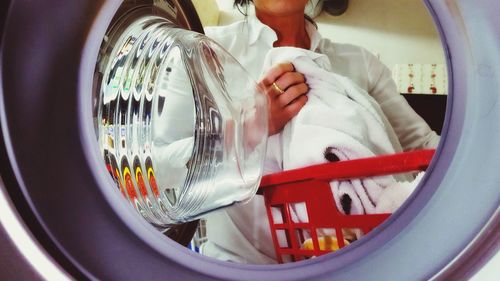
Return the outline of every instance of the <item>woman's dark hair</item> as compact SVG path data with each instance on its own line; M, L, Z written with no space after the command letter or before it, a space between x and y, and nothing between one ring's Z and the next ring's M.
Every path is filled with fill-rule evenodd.
M244 16L247 16L247 6L251 3L253 3L253 0L234 0L234 2L233 6L237 8ZM312 23L316 28L317 29L318 27L315 21L309 16L305 14L304 15L305 19ZM245 8L245 11L242 11L242 8Z
M240 7L246 6L252 2L254 1L251 0L234 0L234 6L237 7L239 6Z
M252 0L234 0L234 2L233 6L239 10L244 16L247 16L247 7L250 3L254 3L253 2ZM242 11L242 8L245 8L245 12Z

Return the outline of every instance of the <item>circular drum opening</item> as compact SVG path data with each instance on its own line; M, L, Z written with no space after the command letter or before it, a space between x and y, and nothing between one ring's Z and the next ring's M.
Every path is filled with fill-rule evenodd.
M95 141L94 124L89 116L92 107L89 99L92 78L100 42L108 24L118 5L109 3L103 7L88 38L80 70L79 99L80 135L89 165L85 167L100 188L108 202L97 201L93 212L110 239L96 238L102 257L114 257L116 269L130 261L137 266L137 271L125 275L118 270L99 270L93 262L79 260L81 267L101 277L116 274L124 278L144 277L145 271L151 279L165 277L165 272L192 279L238 279L242 280L267 279L279 280L308 279L329 279L333 277L343 280L361 279L368 276L378 279L392 278L405 280L419 277L428 278L446 266L452 258L460 254L466 244L472 240L498 208L498 192L496 187L499 181L494 169L498 153L491 142L496 139L497 126L494 122L500 115L493 89L498 82L498 75L493 71L498 60L498 43L492 39L497 32L494 27L495 20L489 8L496 5L492 0L489 7L477 6L471 1L458 3L426 2L439 26L446 49L450 72L454 77L452 85L453 98L448 107L448 121L443 131L443 142L437 152L438 157L431 166L432 170L424 180L422 188L402 210L375 233L345 252L317 258L295 265L265 266L247 266L217 262L190 253L165 239L153 228L147 224L118 197L115 190L107 191L114 181L102 172L105 168ZM68 255L76 257L89 252L75 248L86 246L58 239ZM120 219L107 221L105 211L110 211L109 202ZM429 229L438 229L434 240L422 234ZM469 190L478 184L482 187L471 198ZM116 247L122 247L128 255L116 255ZM465 71L476 64L482 66L474 71ZM474 37L477 41L467 41L465 34ZM468 208L463 208L458 202L469 202ZM478 15L486 20L472 22ZM481 46L492 46L480 49L478 42L482 42ZM427 259L431 251L434 260ZM411 258L411 264L403 263ZM443 204L451 201L458 204ZM392 271L386 270L389 263ZM478 34L477 30L487 30ZM480 166L485 168L478 172ZM99 228L94 225L93 231Z
M185 49L189 49L190 41L183 39L182 31L176 29L160 17L148 15L149 9L143 10L139 9L119 17L108 30L103 43L94 82L96 86L94 115L101 153L104 157L109 172L122 193L146 219L150 223L164 230L171 224L193 218L185 215L178 221L169 216L179 215L177 202L182 193L186 193L186 180L189 174L191 179L199 177L186 166L195 167L204 160L191 158L196 151L193 146L193 140L201 140L200 136L194 136L199 128L214 128L212 140L220 139L221 127L226 127L226 134L234 129L218 124L204 124L203 122L217 115L217 121L223 119L218 106L209 107L211 113L203 112L204 105L195 105L198 101L192 98L183 103L181 99L172 98L172 94L185 86L185 92L199 94L200 88L188 82L200 78L192 75L194 62L185 60ZM384 210L373 205L371 210L362 210L349 194L337 195L343 183L369 185L367 181L361 180L354 183L345 181L340 184L330 182L331 187L326 187L326 197L334 197L323 208L315 203L306 203L305 199L298 202L274 202L269 206L270 218L277 220L272 231L274 245L280 262L302 260L330 252L355 242L381 223L400 206L416 187L417 181L398 187L390 186L394 190L405 188L404 198ZM424 114L428 114L434 130L441 132L444 116L446 96L435 95L438 88L441 94L447 91L445 81L436 87L436 79L446 81L444 66L435 64L421 65L410 63L396 68L400 91L408 92L405 97ZM368 170L363 174L357 166L380 166L384 175L395 173L423 170L428 166L432 154L429 150L374 162L363 162L352 165L359 179L376 172ZM309 220L314 214L308 214L309 204L316 205L317 212L336 213L341 217L348 215L360 215L344 225L317 223ZM388 176L373 187L380 191L395 180ZM157 138L155 131L167 131L175 127L174 139L170 136ZM208 152L217 155L217 140L206 146ZM433 112L429 107L422 98L434 95ZM166 165L153 169L153 162L163 162L157 158L167 158ZM161 116L166 110L177 116L170 120ZM292 231L285 230L283 223L297 223ZM171 83L176 87L162 86L158 81L166 77L166 84ZM181 75L169 74L181 64ZM427 85L430 95L412 94L412 92L421 93ZM204 77L210 77L215 67L209 67ZM196 205L200 198L187 201L187 205ZM210 182L222 182L216 176L210 175ZM196 49L187 51L191 57L196 57ZM234 144L241 142L242 136L230 141ZM380 195L375 192L367 192L368 197ZM164 149L158 147L158 143L172 147ZM197 234L203 233L204 219ZM196 237L195 246L205 237ZM282 256L278 253L281 248L286 248ZM351 205L344 207L345 197ZM307 170L307 176L311 177L313 170ZM285 219L285 210L292 215ZM429 77L428 81L422 81L423 76ZM210 201L221 201L214 196ZM337 166L330 166L330 170L336 170ZM202 56L198 60L203 62L206 57ZM208 91L218 90L209 86ZM231 179L230 185L238 185ZM216 105L217 100L213 99L212 105ZM310 223L305 226L296 226L304 223ZM405 168L405 162L412 164ZM165 152L168 156L158 156ZM181 161L171 161L176 157ZM339 177L348 177L340 173ZM263 192L265 196L271 192ZM181 83L176 85L172 81Z
M256 149L247 145L247 138L251 133L253 143L261 137L256 130L263 119L252 106L244 105L249 100L240 98L247 87L254 87L250 81L224 81L226 72L245 74L244 69L237 69L236 62L217 51L219 47L197 35L178 29L168 18L153 15L151 8L137 7L115 16L102 43L94 77L94 119L100 150L109 173L122 194L149 223L164 231L176 223L192 220L195 216L242 201L256 190L255 179L259 178L259 157L252 160L248 153ZM313 191L309 203L306 198L308 186L302 191L304 199L291 201L274 201L268 205L276 256L279 262L297 261L328 253L355 242L381 223L404 202L418 184L413 175L400 173L425 170L432 155L431 150L350 164L351 176L340 174L326 182L325 196ZM418 101L413 106L422 106L422 100L411 91L422 92L424 83L436 95L437 64L423 65L408 64L395 70L408 80L398 86L408 92L406 99ZM440 132L444 116L446 96L440 96L437 105L432 105L441 112L430 112L435 131ZM261 191L266 199L279 197L277 189L266 186L265 182L274 181L267 178L261 183ZM317 216L334 216L339 216L329 224L311 219ZM196 248L205 237L198 237L205 231L203 219L194 242ZM363 186L367 194L346 193L343 189L355 189L356 185ZM417 84L417 76L424 76L424 72L431 80ZM231 114L242 110L243 117L232 118ZM208 183L216 183L218 192L212 192ZM240 190L230 201L231 188ZM446 92L444 81L438 87L441 93ZM314 169L301 172L312 178ZM342 168L343 164L327 168L333 171ZM438 80L447 80L442 69ZM246 119L243 128L237 127L241 119ZM321 145L303 143L307 147L320 147ZM377 180L365 179L370 176L380 176ZM226 164L236 158L236 165ZM411 181L399 184L396 179ZM379 166L378 171L365 168ZM312 204L319 211L314 215ZM329 199L322 203L317 197ZM206 167L218 167L213 172ZM331 155L336 156L332 146ZM224 188L223 183L233 187ZM252 115L260 118L248 119ZM325 151L325 162L329 160ZM252 187L246 191L245 185ZM364 196L365 200L355 200Z

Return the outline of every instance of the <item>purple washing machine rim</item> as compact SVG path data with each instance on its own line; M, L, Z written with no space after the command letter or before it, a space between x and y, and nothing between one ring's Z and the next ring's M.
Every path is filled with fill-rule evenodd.
M470 252L483 250L482 258L498 251L497 237L482 243L480 237L498 227L498 214L500 176L495 172L500 154L494 143L499 138L500 105L496 88L500 83L499 75L500 21L493 12L500 9L500 2L493 0L482 1L480 6L474 0L452 1L425 1L435 20L442 39L448 66L451 89L441 143L419 190L383 225L344 251L293 264L261 266L225 263L195 254L161 235L124 202L116 190L108 187L114 183L106 174L95 143L90 96L95 65L100 43L106 28L121 2L117 1L78 1L70 4L62 0L50 1L54 10L47 10L45 4L19 0L12 5L11 19L6 25L6 33L2 57L2 127L8 154L21 189L47 237L72 266L64 268L71 273L75 268L88 279L121 280L416 280L451 276L448 269L459 270L456 265L462 263L464 275L469 274L481 263L464 263L460 257L471 257ZM50 151L36 149L33 143ZM474 197L468 191L474 187ZM489 252L486 245L494 245ZM21 132L14 128L27 128ZM26 38L32 39L27 45Z

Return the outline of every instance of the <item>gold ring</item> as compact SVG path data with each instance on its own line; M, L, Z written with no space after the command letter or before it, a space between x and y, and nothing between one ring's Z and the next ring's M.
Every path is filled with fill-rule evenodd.
M276 91L277 91L281 94L285 93L285 91L280 88L274 81L272 84L272 85Z

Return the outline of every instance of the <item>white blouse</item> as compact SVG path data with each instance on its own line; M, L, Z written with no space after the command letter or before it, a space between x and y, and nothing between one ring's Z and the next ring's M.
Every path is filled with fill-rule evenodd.
M335 73L348 77L359 86L364 89L379 103L382 110L393 127L404 150L436 147L439 141L439 137L420 116L416 114L406 101L399 93L390 71L378 58L363 48L348 44L335 43L326 38L322 38L314 26L306 20L306 28L311 40L311 50L328 56ZM275 263L275 255L262 196L256 196L249 203L235 206L221 210L207 216L207 235L208 241L202 248L202 254L223 260L254 264ZM236 58L257 82L260 78L263 64L266 53L272 48L277 36L274 30L260 22L256 17L250 17L245 20L237 22L227 26L209 27L205 29L206 35L219 43Z

